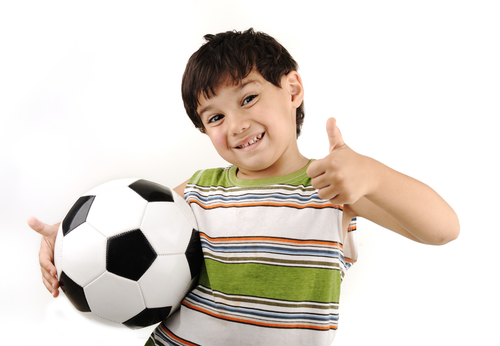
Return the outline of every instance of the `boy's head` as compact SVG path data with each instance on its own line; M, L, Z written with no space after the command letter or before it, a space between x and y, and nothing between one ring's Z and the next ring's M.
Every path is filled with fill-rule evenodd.
M224 84L238 85L250 72L255 71L261 74L263 78L277 87L281 87L280 82L282 77L292 71L297 71L298 65L285 48L273 38L263 32L256 32L251 28L245 32L230 31L213 35L205 35L206 43L196 52L192 55L187 64L182 81L182 96L185 108L194 125L204 133L204 126L197 111L200 95L208 99L215 95L215 89ZM304 107L303 102L296 111L296 126L297 137L299 136L304 117Z

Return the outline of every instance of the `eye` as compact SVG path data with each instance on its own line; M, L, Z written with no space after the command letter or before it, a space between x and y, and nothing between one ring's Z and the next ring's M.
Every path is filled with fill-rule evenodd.
M210 123L213 123L218 121L224 118L225 117L221 114L216 114L216 115L209 117L208 121L206 122Z
M247 97L243 100L242 106L243 105L245 105L249 103L258 96L256 95L251 95Z

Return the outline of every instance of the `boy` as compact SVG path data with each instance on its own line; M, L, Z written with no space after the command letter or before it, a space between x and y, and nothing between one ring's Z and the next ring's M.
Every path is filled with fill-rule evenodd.
M456 238L459 232L458 218L449 205L429 187L370 158L357 154L345 144L333 118L326 123L331 152L324 159L313 161L301 155L297 142L304 116L303 103L304 90L296 62L282 46L268 35L250 30L243 32L230 32L205 36L207 42L189 60L183 77L182 92L185 108L194 125L209 137L220 156L232 164L229 168L199 171L175 190L189 202L197 218L205 259L198 286L188 294L179 310L157 327L148 341L147 345L331 345L337 328L340 286L345 270L357 259L353 234L355 217L361 216L415 241L430 244L444 244ZM39 254L44 283L55 298L58 294L58 285L52 260L57 225L48 226L33 218L29 220L30 226L44 236Z

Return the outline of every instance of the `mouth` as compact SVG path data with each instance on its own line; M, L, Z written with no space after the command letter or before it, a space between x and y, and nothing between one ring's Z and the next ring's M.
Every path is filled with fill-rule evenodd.
M240 145L235 147L235 149L243 149L254 144L258 142L264 137L265 133L265 132L262 133L256 136L252 139L246 143Z

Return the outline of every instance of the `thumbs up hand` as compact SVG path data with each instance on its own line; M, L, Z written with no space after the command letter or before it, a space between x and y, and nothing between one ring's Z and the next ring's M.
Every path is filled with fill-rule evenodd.
M370 171L372 167L372 159L357 153L347 146L343 140L342 136L334 118L330 118L327 122L326 129L329 140L329 153L325 158L312 162L307 169L307 174L312 180L312 186L318 190L318 196L323 199L329 199L332 203L339 204L353 204L372 190L373 182L371 178Z

